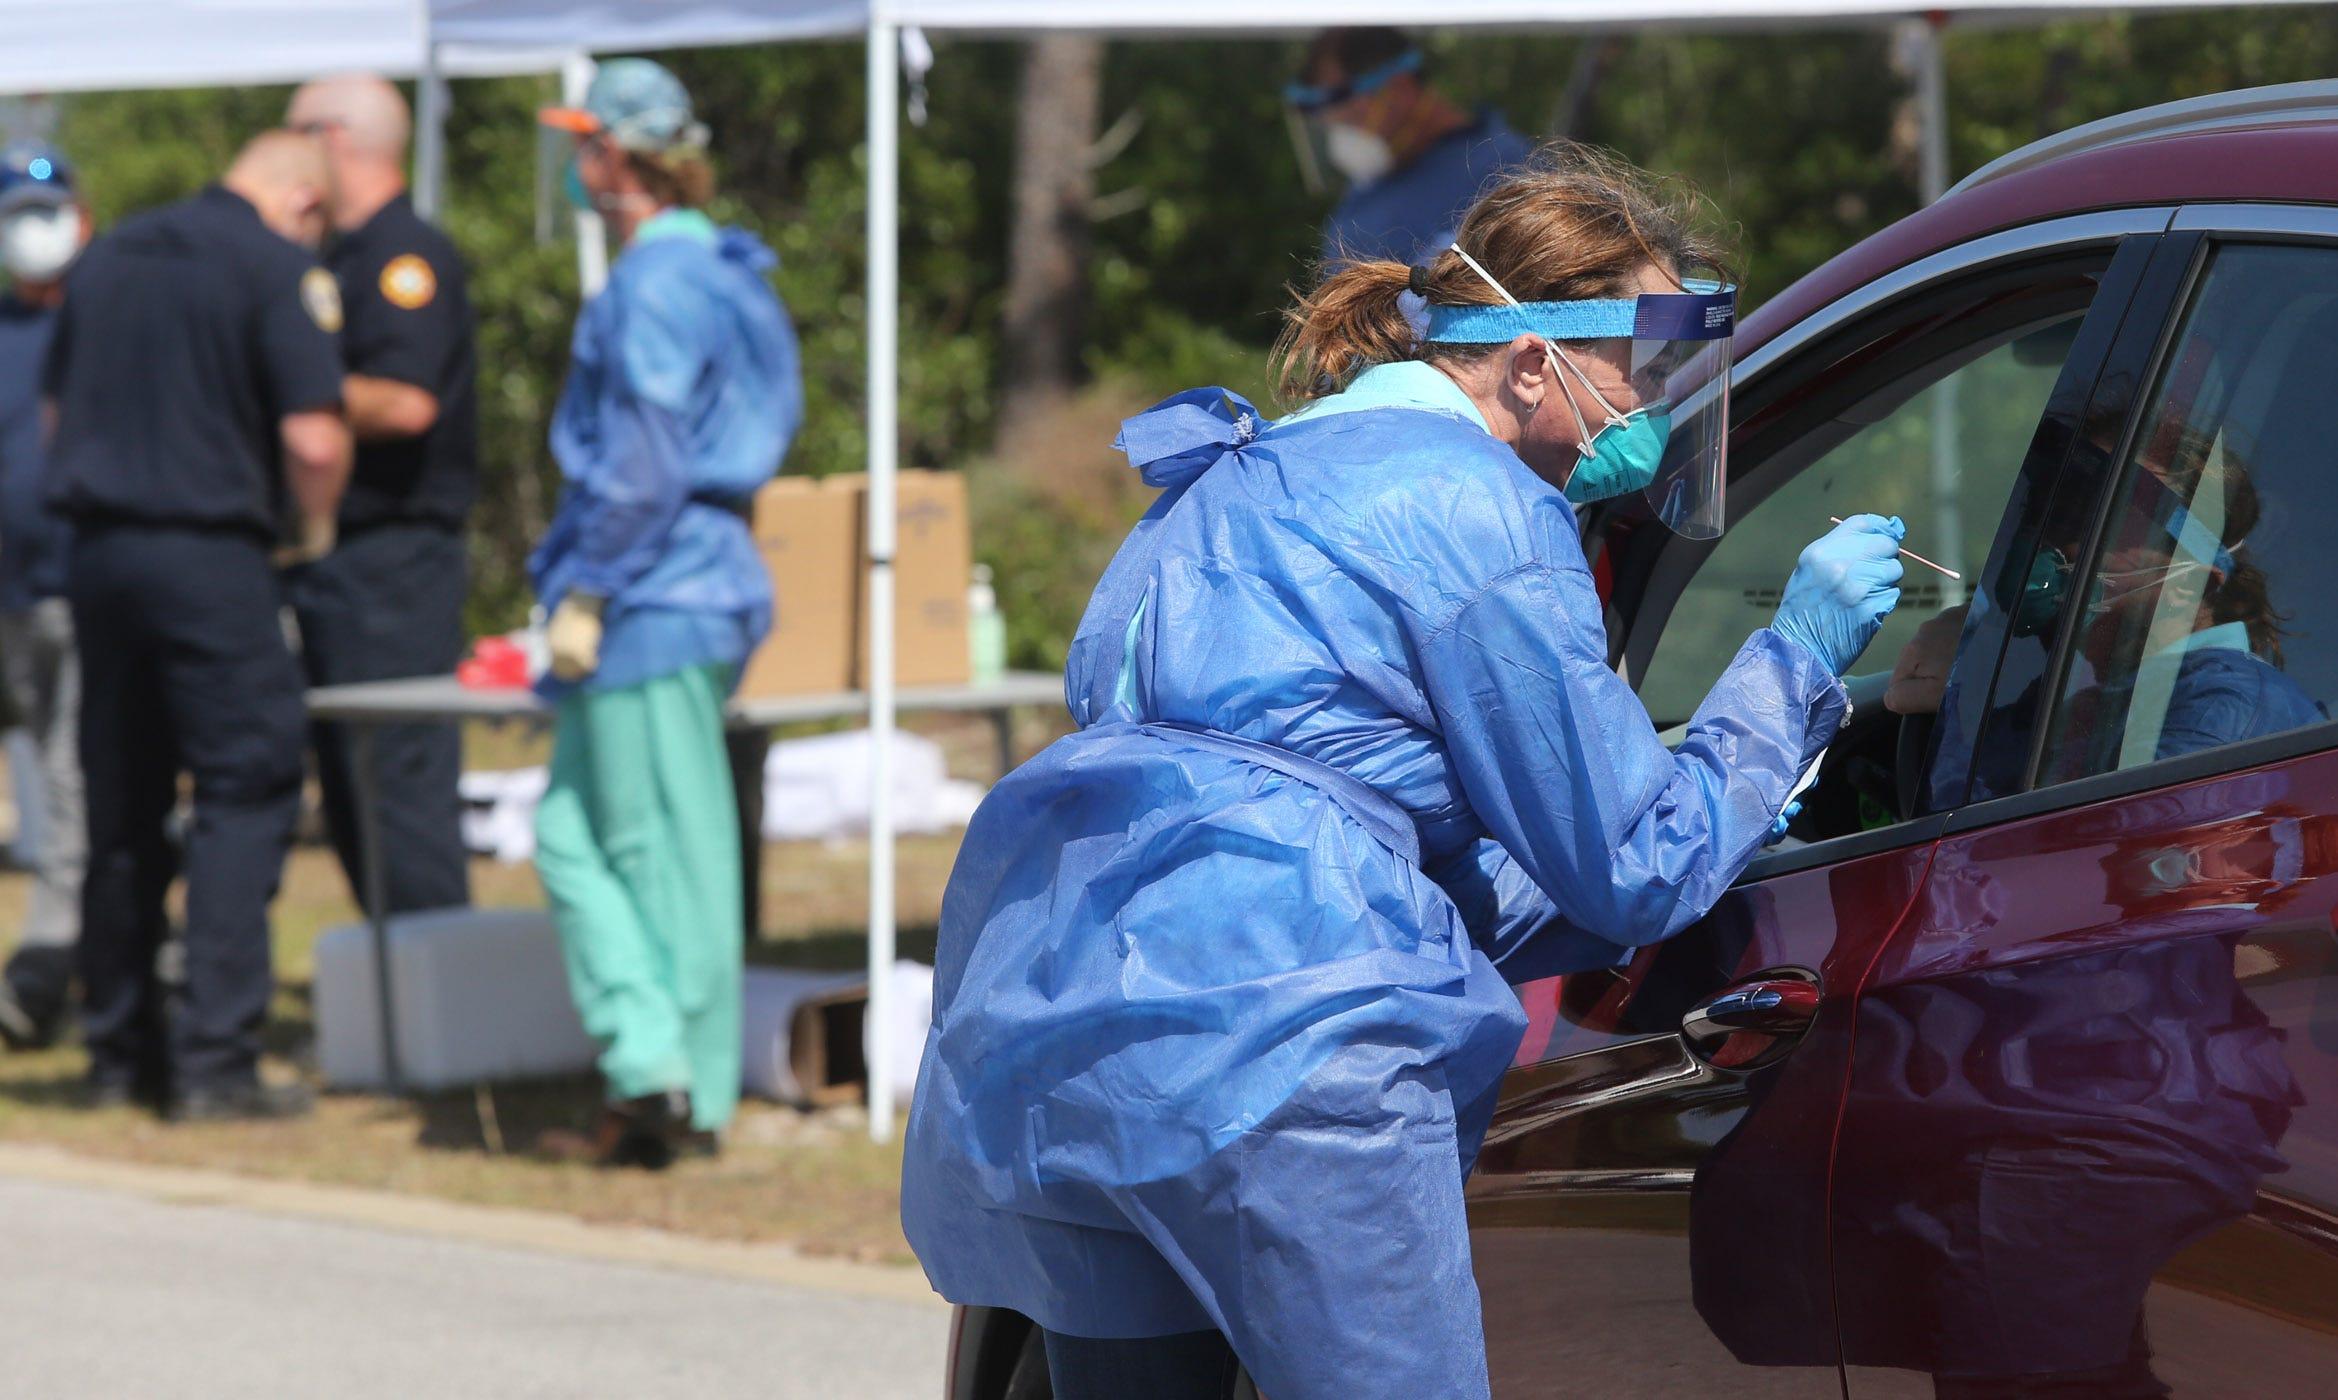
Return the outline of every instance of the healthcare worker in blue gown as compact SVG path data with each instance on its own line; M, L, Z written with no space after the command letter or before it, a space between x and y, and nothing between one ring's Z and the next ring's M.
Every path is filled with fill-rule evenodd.
M1670 753L1610 658L1572 504L1649 488L1668 438L1698 477L1717 466L1714 415L1657 398L1650 375L1725 351L1731 294L1689 278L1712 260L1643 175L1604 157L1563 149L1490 191L1430 268L1371 261L1340 269L1290 314L1288 377L1310 406L1274 424L1222 389L1182 393L1127 423L1120 445L1160 496L1103 577L1070 653L1067 699L1078 729L1001 782L975 816L945 895L934 1016L909 1127L903 1212L908 1234L937 1289L953 1301L1017 1309L1041 1324L1058 1397L1222 1396L1237 1359L1271 1400L1485 1396L1488 1383L1461 1189L1525 1019L1504 976L1607 965L1699 918L1769 837L1799 775L1835 733L1847 700L1838 680L1898 598L1897 524L1860 515L1804 552L1774 625L1753 633ZM1712 518L1665 458L1661 515L1692 527ZM1428 341L1415 339L1396 302L1410 288L1429 303Z
M568 176L571 200L600 214L625 247L579 319L550 441L566 482L559 509L530 566L548 622L551 671L538 686L556 707L549 785L536 814L537 868L557 921L579 1019L599 1044L606 1102L587 1134L546 1134L538 1150L613 1167L666 1168L679 1156L713 1153L738 1101L742 1058L742 850L722 712L740 670L768 628L775 600L747 521L751 497L779 468L803 409L797 343L789 317L766 279L776 257L746 231L718 226L702 210L713 194L706 133L680 80L651 60L627 58L601 64L580 107L547 109L540 120L576 139Z

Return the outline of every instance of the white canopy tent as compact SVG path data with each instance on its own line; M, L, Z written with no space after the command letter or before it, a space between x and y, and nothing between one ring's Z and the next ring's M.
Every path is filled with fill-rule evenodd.
M589 54L865 35L868 84L868 549L873 773L868 943L872 1024L882 1024L895 930L890 738L895 718L892 604L897 436L899 72L905 31L934 30L993 37L1055 31L1193 38L1206 33L1295 34L1334 24L1561 30L1681 26L1736 29L1903 24L1927 48L1918 83L1925 128L1922 182L1927 199L1946 190L1948 175L1938 28L1950 19L2029 24L2091 12L2232 8L2231 0L1936 0L1450 0L1431 8L1412 0L1020 0L72 0L0 0L0 93L285 82L340 69L365 69L418 78L417 185L426 208L440 181L446 76L560 70L573 97L590 75ZM890 1138L894 1108L887 1036L869 1037L871 1136Z
M294 81L321 72L366 67L410 75L419 69L429 36L430 14L413 0L70 0L0 0L0 93L53 92L95 89L223 86Z

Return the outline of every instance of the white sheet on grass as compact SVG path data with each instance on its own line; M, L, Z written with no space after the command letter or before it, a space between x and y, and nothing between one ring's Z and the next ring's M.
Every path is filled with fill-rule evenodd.
M869 825L870 732L859 730L774 743L765 762L763 836L767 840L843 840L865 835ZM544 766L519 769L470 771L460 777L463 835L467 849L511 864L533 860L535 814L549 782ZM919 735L897 732L894 787L899 831L912 834L931 834L963 827L985 794L980 784L948 778L940 746Z

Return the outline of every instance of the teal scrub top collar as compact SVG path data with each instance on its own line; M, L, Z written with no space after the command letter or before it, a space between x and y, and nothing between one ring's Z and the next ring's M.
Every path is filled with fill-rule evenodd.
M662 238L684 237L707 243L716 241L720 231L705 212L693 208L675 207L663 210L640 225L635 231L632 241L637 244Z
M1422 361L1398 361L1375 366L1365 371L1339 393L1321 398L1279 421L1284 424L1376 408L1395 407L1444 413L1491 432L1482 414L1457 383L1435 367Z
M2228 650L2248 654L2254 654L2245 622L2227 622L2199 630L2153 654L2151 660L2212 650Z

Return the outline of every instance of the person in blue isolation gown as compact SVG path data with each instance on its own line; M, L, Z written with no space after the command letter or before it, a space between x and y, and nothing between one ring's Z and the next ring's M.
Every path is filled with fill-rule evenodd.
M1001 782L975 815L944 898L933 1023L907 1135L903 1223L932 1283L952 1301L1017 1309L1041 1324L1058 1397L1222 1396L1238 1361L1272 1400L1484 1396L1488 1383L1461 1189L1525 1019L1504 979L1607 964L1698 919L1770 837L1797 778L1833 735L1847 703L1839 679L1898 598L1898 523L1859 515L1803 553L1774 624L1748 639L1672 753L1610 661L1572 505L1645 490L1659 517L1690 534L1718 519L1722 396L1670 401L1667 378L1726 356L1734 293L1695 276L1716 262L1648 178L1610 158L1564 148L1490 190L1432 265L1366 260L1341 266L1291 313L1286 378L1308 407L1273 424L1225 390L1189 391L1127 422L1119 445L1160 496L1100 582L1070 654L1066 698L1079 728ZM1397 300L1410 290L1427 305L1426 340L1412 333Z
M551 670L538 687L556 705L549 785L537 813L537 867L558 924L579 1018L598 1043L607 1101L587 1135L548 1134L538 1150L606 1165L663 1169L679 1155L713 1153L739 1099L744 921L735 797L724 737L724 704L773 613L771 585L748 526L749 501L779 468L803 411L798 351L791 320L766 280L775 255L745 230L717 226L703 211L713 191L704 130L679 79L653 61L627 58L601 64L581 107L548 109L541 120L576 139L566 178L571 201L602 216L624 245L604 289L582 310L550 439L566 483L559 511L531 559L531 576L546 609Z

